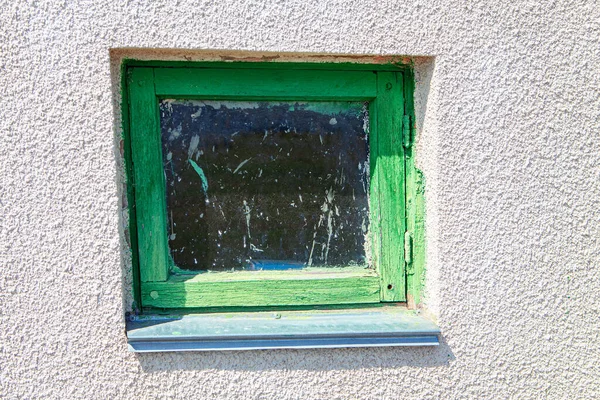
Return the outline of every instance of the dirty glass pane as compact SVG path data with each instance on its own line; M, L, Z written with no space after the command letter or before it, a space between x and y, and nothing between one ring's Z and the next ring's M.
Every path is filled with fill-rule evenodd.
M166 181L169 246L173 260L178 267L191 270L224 270L297 269L309 266L332 266L369 265L365 239L368 228L368 126L367 105L361 102L256 102L164 100L159 103L163 158Z

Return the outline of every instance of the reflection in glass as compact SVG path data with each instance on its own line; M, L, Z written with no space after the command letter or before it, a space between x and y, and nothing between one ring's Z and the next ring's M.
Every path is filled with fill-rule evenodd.
M237 269L261 270L298 269L310 266L368 265L365 237L368 229L368 125L367 106L362 102L259 102L161 100L160 105L162 150L166 181L169 246L174 263L182 269L219 271Z

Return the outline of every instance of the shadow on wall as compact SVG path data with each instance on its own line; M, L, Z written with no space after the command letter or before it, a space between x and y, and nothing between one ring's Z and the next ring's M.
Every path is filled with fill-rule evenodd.
M416 130L420 133L423 131L428 108L428 103L431 86L431 82L435 65L435 57L413 57L414 62L413 67L415 78L414 108L416 121Z
M297 370L310 371L355 370L359 368L387 368L410 367L425 368L446 366L456 359L444 338L440 336L440 345L436 347L388 347L366 348L330 349L272 350L238 351L185 352L157 353L134 353L143 371L147 373L170 371L193 371L207 368L236 371Z

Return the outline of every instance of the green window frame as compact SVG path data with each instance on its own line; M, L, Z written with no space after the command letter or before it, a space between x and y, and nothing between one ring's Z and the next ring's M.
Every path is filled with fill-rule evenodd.
M374 306L389 303L405 303L414 308L420 301L423 258L422 233L422 178L414 166L412 151L413 133L413 77L410 67L403 65L340 64L215 62L190 63L129 61L123 65L123 118L130 218L130 235L133 258L135 308L139 310L186 310L201 311L249 309ZM370 125L369 136L370 160L370 237L374 270L343 268L339 273L316 268L296 271L231 272L186 275L171 264L169 256L165 188L160 137L158 101L166 98L253 101L368 101Z

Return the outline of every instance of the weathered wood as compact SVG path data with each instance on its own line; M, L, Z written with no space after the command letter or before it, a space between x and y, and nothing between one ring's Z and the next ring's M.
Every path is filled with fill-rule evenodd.
M404 72L405 114L410 125L403 127L404 131L408 131L410 136L410 144L405 150L406 180L406 195L407 231L412 235L412 256L411 263L407 265L407 303L410 308L417 308L421 301L424 284L424 275L425 257L424 216L425 212L424 193L425 182L422 174L415 165L414 150L415 135L416 131L414 115L414 78L411 71Z
M414 160L411 156L406 162L407 172L407 229L411 234L413 238L412 249L412 258L410 264L407 264L407 300L410 308L416 308L421 300L421 295L423 288L423 277L425 260L424 219L424 191L423 178L421 172L417 170L414 164Z
M372 98L377 95L376 75L368 71L348 71L341 74L337 71L285 70L270 70L252 69L236 70L208 69L156 68L155 72L156 76L156 94L163 97L179 97L184 96L198 98L240 99L245 98L259 99L316 100L362 100Z
M170 277L170 281L175 282L220 282L243 281L276 280L301 280L324 279L356 278L363 277L377 277L378 275L375 270L369 268L359 267L308 267L308 268L284 270L232 271L213 271L198 273L195 271L187 271L181 270L181 272Z
M406 300L404 249L405 215L405 205L404 182L405 177L404 162L404 152L402 140L402 122L404 111L402 73L380 72L378 76L377 119L377 156L375 162L375 177L378 181L378 187L380 210L381 257L378 264L381 281L381 301L402 301Z
M380 191L379 176L377 164L378 156L378 126L377 121L378 101L377 99L369 103L369 115L370 119L369 130L370 162L370 179L369 202L369 234L370 252L371 262L380 274L380 266L382 249L381 232Z
M136 211L140 273L142 282L157 281L165 281L168 276L168 255L166 223L165 187L162 160L158 108L158 104L154 89L153 68L136 68L131 73L129 83L130 116L131 120L130 129L134 178L134 194L136 201Z
M410 70L410 66L406 64L399 64L403 60L392 59L392 56L388 60L384 60L379 64L348 62L271 62L267 59L252 62L244 60L218 61L176 61L142 60L128 59L123 63L128 67L164 67L168 68L221 69L230 69L241 70L245 69L288 70L330 70L339 72L352 71L380 71L405 72Z
M145 306L165 308L208 307L228 307L279 306L375 303L379 302L379 278L371 276L358 277L298 279L251 280L235 281L212 281L204 282L197 279L187 280L171 279L166 282L154 282L142 283L142 301Z
M135 190L139 259L141 274L142 306L166 308L328 305L406 301L406 282L403 240L406 227L405 196L405 165L402 130L405 95L402 72L349 71L288 69L282 68L264 69L243 68L234 70L207 68L133 68L128 84L130 104L130 129ZM237 272L221 278L205 274L189 277L169 276L169 263L165 198L165 186L161 152L158 105L158 97L276 100L369 100L371 169L370 198L370 254L380 276L371 273L330 276L300 275L287 271L281 277L263 275L259 278L245 279L245 272ZM422 253L415 253L415 261L422 263ZM422 243L422 237L415 236L415 243ZM418 285L411 280L411 291Z
M138 311L141 307L141 295L140 276L138 247L135 200L133 172L133 164L131 150L131 145L129 95L129 77L132 70L128 68L127 63L123 63L121 67L121 85L122 137L122 149L125 162L127 202L127 207L129 214L129 224L125 231L125 235L129 240L129 244L132 250L131 255L132 289L133 298L132 309Z

